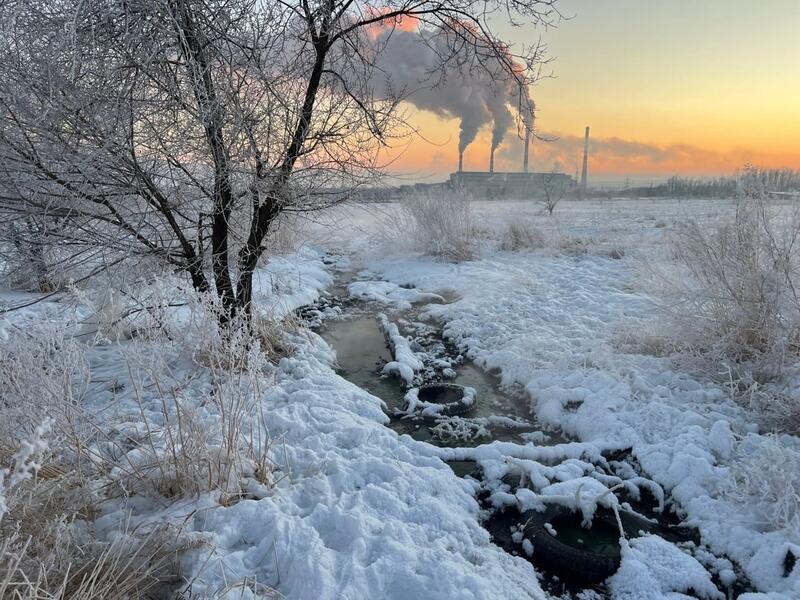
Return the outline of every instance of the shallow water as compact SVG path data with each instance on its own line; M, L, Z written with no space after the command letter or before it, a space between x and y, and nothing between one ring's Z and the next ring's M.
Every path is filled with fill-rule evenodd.
M419 440L441 445L475 445L495 440L524 441L524 434L534 434L538 442L555 443L562 442L563 438L552 433L546 434L538 433L539 429L532 417L528 401L523 397L508 393L500 388L498 379L467 360L455 368L456 377L447 381L474 388L477 393L477 407L468 417L479 418L503 417L527 421L529 425L520 427L494 423L487 427L491 435L468 440L441 441L431 433L432 422L415 418L403 417L396 414L405 408L405 391L397 378L381 376L381 369L385 363L392 360L392 356L376 318L377 310L366 309L343 320L327 321L319 333L337 352L338 374L383 400L387 414L391 417L390 427L401 433L406 433Z
M344 320L325 320L319 332L337 353L338 374L384 401L384 410L390 418L389 426L399 433L440 446L474 446L497 440L523 443L532 441L539 445L563 443L570 440L558 432L543 432L532 414L529 400L523 394L503 389L498 377L484 371L468 360L454 367L456 378L446 380L476 389L477 407L468 417L487 423L491 418L502 417L526 421L526 427L508 426L495 422L485 425L489 435L468 439L439 439L432 430L434 423L425 419L404 417L398 413L405 408L405 390L398 378L382 376L381 371L386 362L394 359L375 317L382 307L357 302L346 304ZM599 525L589 530L583 529L573 515L563 515L552 520L562 542L577 548L584 548L601 553L615 551L618 547L616 528ZM496 543L512 554L519 554L519 545L510 538L510 526L520 526L519 514L514 511L501 512L492 515L484 524ZM547 591L568 598L580 593L585 587L581 579L562 572L558 578L551 572L540 581ZM684 542L694 537L692 530L679 530L666 523L653 523L652 531L671 541ZM449 463L455 474L479 476L473 461L454 461ZM401 320L396 313L392 318L405 336L414 332L404 331L403 325L419 319L419 310L403 313ZM546 574L549 566L534 560ZM600 593L605 589L600 585L594 588Z
M389 408L401 408L403 403L404 392L396 379L381 377L380 372L386 362L393 360L383 334L380 330L373 314L362 314L346 320L328 321L320 332L322 336L336 351L338 368L338 374L358 386L383 400Z

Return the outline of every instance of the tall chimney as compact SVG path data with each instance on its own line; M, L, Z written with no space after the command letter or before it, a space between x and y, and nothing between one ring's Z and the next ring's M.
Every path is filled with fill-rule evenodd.
M463 151L461 151L459 152L459 156L458 171L459 173L463 171Z
M524 146L523 169L523 173L528 173L529 167L529 155L530 133L530 128L526 127Z
M582 171L581 184L581 189L583 196L586 193L588 185L588 159L589 137L590 130L589 126L586 126L585 131L585 135L584 150Z
M493 147L491 150L490 156L489 169L489 173L493 173L494 171L494 158L495 150Z

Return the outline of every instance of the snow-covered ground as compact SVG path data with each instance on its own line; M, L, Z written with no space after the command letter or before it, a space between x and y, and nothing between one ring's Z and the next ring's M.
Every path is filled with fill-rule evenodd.
M688 523L697 527L708 550L733 560L759 590L800 598L800 569L783 574L787 549L800 556L800 531L795 526L777 530L769 525L775 506L756 501L730 501L724 491L731 483L731 467L758 448L772 445L775 437L760 435L750 416L732 401L727 390L708 379L680 371L669 358L623 352L616 341L619 331L647 331L653 319L651 301L638 283L644 265L663 255L664 234L673 224L689 217L713 223L733 209L730 201L607 201L588 203L563 203L553 220L543 216L536 205L520 203L475 203L476 223L499 230L512 221L526 220L563 240L586 240L581 252L571 252L574 242L563 247L507 253L487 248L476 261L452 263L401 251L377 257L365 240L369 211L379 230L392 206L369 207L349 217L356 225L350 246L365 270L358 277L414 286L422 292L456 294L456 302L430 305L426 312L443 322L445 334L483 368L498 370L504 383L524 385L537 419L599 449L630 448L647 476L664 488ZM439 451L444 458L478 458L487 471L508 472L508 457L526 457L526 450L497 443L473 449ZM783 435L780 442L796 459L785 464L787 481L797 483L799 440ZM610 249L621 249L622 259L611 258ZM647 597L657 597L654 587Z
M277 258L259 274L257 299L263 311L282 314L315 300L340 272L356 273L349 290L354 297L379 303L391 318L416 302L443 325L445 334L481 367L496 370L505 384L522 387L539 422L568 434L577 441L553 446L496 442L473 448L436 448L388 429L380 400L336 375L334 351L316 333L292 333L293 353L264 368L265 388L258 399L276 470L271 486L249 481L242 499L231 504L212 494L160 504L137 502L132 518L118 501L106 504L97 528L109 529L126 518L140 524L166 519L180 526L193 542L181 557L183 574L194 597L235 598L270 597L271 589L291 599L546 598L531 562L494 546L481 524L475 484L455 476L443 459L476 459L488 477L494 504L533 509L548 498L591 512L591 502L613 506L615 497L602 493L620 481L630 490L649 489L656 497L663 491L685 520L700 530L702 547L683 548L649 535L624 544L622 568L607 584L613 599L724 598L725 586L740 569L758 591L747 600L800 598L800 565L785 573L787 550L800 557L798 522L775 528L768 500L748 502L727 493L736 463L775 442L714 381L679 370L669 358L628 352L618 344L619 331L647 330L653 306L639 283L643 266L663 253L664 233L687 216L712 222L733 208L731 201L662 201L561 203L551 219L535 204L507 202L473 203L476 225L499 233L513 221L531 221L552 240L546 248L505 253L488 240L473 261L452 263L415 253L397 228L394 205L350 206L331 211L313 231L312 240L296 254ZM89 400L92 410L112 421L116 432L141 432L141 401L117 382L100 388ZM114 358L115 349L130 342L86 346L95 380L126 380L126 362ZM629 449L643 471L603 478L594 468L605 450ZM8 339L26 319L59 314L53 303L7 314L0 323L1 334ZM213 424L213 408L205 405L208 379L200 374L180 393ZM800 441L784 435L779 441L795 470L800 464ZM510 491L499 482L507 473L524 474L531 483L528 490ZM145 403L162 401L155 390Z

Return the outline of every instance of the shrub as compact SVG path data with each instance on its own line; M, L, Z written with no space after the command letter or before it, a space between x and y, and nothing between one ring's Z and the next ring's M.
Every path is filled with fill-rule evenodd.
M406 222L411 225L411 231L416 247L422 251L433 255L456 261L472 260L475 253L471 209L469 200L465 194L454 191L441 190L414 196L403 202L402 207Z
M681 332L694 350L722 363L747 364L755 369L756 379L777 376L788 358L796 358L800 350L800 299L797 292L800 281L800 259L795 246L800 240L800 215L795 209L788 215L774 210L763 200L745 199L738 204L733 220L711 231L697 222L690 222L676 229L672 239L673 256L686 270L691 277L690 284L679 287L680 296L672 311L672 315L684 321Z
M800 212L797 208L768 203L758 189L745 188L732 217L716 226L693 221L675 227L671 233L669 246L675 269L659 272L658 299L663 318L662 325L675 351L674 358L690 368L697 368L727 386L734 399L754 412L764 425L786 431L800 430L800 397L782 390L781 382L796 372L800 358L800 255L796 249L800 239Z
M501 240L501 249L508 251L517 251L525 249L535 249L544 248L546 241L542 232L527 222L512 222L508 226Z

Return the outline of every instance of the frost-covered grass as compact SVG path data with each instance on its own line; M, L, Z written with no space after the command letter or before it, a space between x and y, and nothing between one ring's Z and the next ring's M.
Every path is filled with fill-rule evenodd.
M678 267L665 276L659 287L660 308L668 320L664 330L670 332L672 343L678 350L692 357L705 371L718 373L726 379L732 392L773 426L783 431L800 433L800 396L769 386L796 371L800 355L800 260L798 250L800 239L800 215L796 207L776 204L762 199L746 199L737 204L734 214L711 227L690 219L676 228L671 238L670 248Z
M179 542L175 531L163 523L144 530L133 529L123 525L109 537L98 536L93 520L100 510L102 498L108 494L101 487L110 483L98 465L87 466L79 460L80 450L75 445L80 407L69 406L71 400L46 398L50 415L43 417L35 410L26 415L23 407L17 407L14 431L6 438L0 471L0 598L17 598L97 600L113 597L141 597L149 594L174 574L173 561ZM3 380L18 383L13 371L22 367L18 354L2 366ZM48 357L60 384L71 375L57 355ZM19 399L19 389L4 388L10 393L4 396L5 415L10 415L13 402ZM46 385L30 381L28 391L33 398L40 392L47 393ZM37 375L46 380L50 373L40 369ZM32 427L34 431L26 436L25 431ZM88 440L82 436L80 444Z
M198 295L177 280L162 278L114 293L99 289L80 290L58 302L44 303L8 313L0 322L0 383L2 387L0 467L5 469L0 496L0 597L93 598L164 596L182 582L179 554L202 546L185 525L187 516L157 515L169 506L229 506L247 495L267 493L281 477L274 460L276 439L268 431L261 398L274 384L275 362L291 353L298 330L285 322L289 311L313 298L332 280L320 266L318 254L306 252L268 266L258 273L256 296L261 300L252 328L219 327L219 307L212 296ZM10 293L11 304L27 299Z

